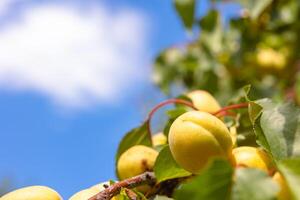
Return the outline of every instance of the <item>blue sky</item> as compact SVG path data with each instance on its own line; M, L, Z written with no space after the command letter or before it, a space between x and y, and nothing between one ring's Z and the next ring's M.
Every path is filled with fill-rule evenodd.
M151 83L149 75L152 60L159 51L171 45L185 42L189 40L172 6L171 1L159 0L144 1L136 0L97 1L87 0L82 1L28 0L1 0L0 7L0 160L0 179L11 178L14 187L21 187L29 185L46 185L55 189L66 199L75 192L100 182L115 178L114 171L114 156L118 143L125 132L139 124L143 119L147 110L164 97ZM208 5L206 1L202 1L198 10L201 15L206 12ZM236 12L225 6L225 15L230 16Z

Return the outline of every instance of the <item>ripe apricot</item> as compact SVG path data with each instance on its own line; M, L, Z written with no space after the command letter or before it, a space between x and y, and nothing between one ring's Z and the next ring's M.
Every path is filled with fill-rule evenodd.
M125 179L141 174L146 171L150 171L152 170L157 156L158 156L158 152L151 148L146 146L141 145L137 145L130 148L121 155L118 161L117 165L117 169L119 177L121 180Z
M212 113L216 112L221 109L220 105L219 104L215 98L208 92L203 90L196 90L187 94L187 96L191 99L194 106L200 111L202 111Z
M266 152L259 148L247 146L241 146L243 147L238 147L233 149L232 153L235 159L237 165L244 166L244 167L257 168L267 172L274 169L274 166L272 162L270 157L268 156Z
M278 200L288 200L292 199L292 197L288 186L283 176L278 172L276 172L273 177L273 180L278 183L279 187L280 185L280 190L277 196Z
M170 128L168 142L169 140L170 149L173 156L177 163L182 167L188 171L192 173L197 174L206 166L211 159L216 157L223 158L230 160L232 156L231 153L233 144L229 131L226 126L221 120L209 113L200 111L190 111L183 114L176 119L173 123Z
M55 191L52 189L48 187L44 186L28 186L30 187L26 187L15 190L6 194L0 198L2 200L62 200L61 196Z
M161 133L158 133L152 136L153 147L154 146L158 146L165 145L167 142L167 138L164 134L160 132Z

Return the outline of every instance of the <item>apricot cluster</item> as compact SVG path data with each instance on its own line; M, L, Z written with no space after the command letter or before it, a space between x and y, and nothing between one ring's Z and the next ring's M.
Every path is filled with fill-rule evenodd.
M141 145L136 145L132 146L122 153L117 162L117 174L120 181L136 176L148 171L153 171L156 160L159 154L158 147L168 144L172 155L175 161L180 167L193 174L197 174L201 173L203 169L207 167L213 159L218 158L228 160L232 166L237 168L241 167L254 168L264 171L274 178L273 179L281 188L277 198L280 200L287 200L291 198L290 191L284 178L280 172L276 171L276 167L268 153L258 147L246 146L241 146L237 147L236 141L237 129L234 127L227 127L222 118L213 115L221 109L220 105L212 95L205 91L198 90L187 94L196 110L192 111L187 111L175 119L169 130L168 137L161 132L152 136L152 147ZM48 187L40 186L33 186L22 188L9 193L3 196L0 200L60 200L62 199L58 193ZM104 190L109 183L105 182L80 191L73 195L69 200L86 200ZM139 186L135 189L145 194L150 190L150 186ZM117 200L118 196L112 198Z

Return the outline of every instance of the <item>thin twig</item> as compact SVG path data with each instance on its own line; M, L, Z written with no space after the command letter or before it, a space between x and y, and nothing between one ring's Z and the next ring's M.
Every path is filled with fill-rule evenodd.
M154 185L156 181L156 180L155 176L153 172L146 172L144 173L139 175L122 181L115 183L104 190L102 191L87 200L109 200L114 196L115 196L120 193L121 188L134 188L138 186L147 184L150 185Z

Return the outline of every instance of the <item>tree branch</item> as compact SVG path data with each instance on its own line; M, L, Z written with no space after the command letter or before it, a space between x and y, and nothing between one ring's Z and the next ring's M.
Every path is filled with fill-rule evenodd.
M115 196L120 193L121 188L134 188L138 186L147 184L150 185L154 185L156 181L156 176L155 178L154 172L146 172L144 173L139 175L122 181L116 183L110 186L109 187L90 198L87 200L109 200L114 196Z

